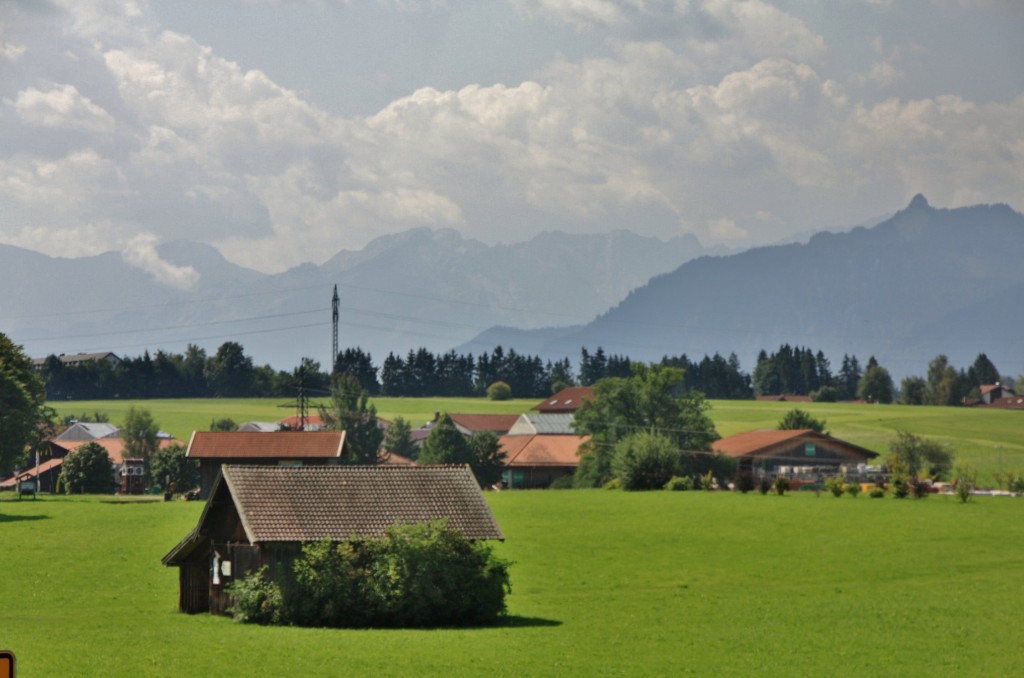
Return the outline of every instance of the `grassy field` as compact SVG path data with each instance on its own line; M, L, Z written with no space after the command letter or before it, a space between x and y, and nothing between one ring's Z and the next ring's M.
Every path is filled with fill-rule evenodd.
M20 676L225 675L617 675L1013 675L1024 655L1024 499L985 496L965 505L940 495L919 501L802 495L773 496L686 492L536 491L487 494L508 540L496 549L513 562L508 624L496 628L380 631L250 627L221 618L177 614L177 571L160 566L160 558L194 526L202 507L197 503L117 503L106 497L45 497L35 501L0 498L0 647L16 652Z
M922 407L817 403L786 403L743 401L713 401L710 413L720 434L726 436L745 431L775 427L786 411L797 406L826 421L831 434L885 455L888 445L896 430L907 430L951 445L959 460L977 467L981 483L992 484L995 472L1012 471L1024 473L1024 412L974 408ZM149 409L161 428L186 441L193 430L207 430L212 420L228 416L238 423L252 420L275 421L294 413L294 405L287 406L287 399L196 399L192 400L86 401L51 403L61 416L104 411L114 423L120 423L131 405ZM381 417L392 419L400 415L417 427L430 419L436 411L470 413L525 413L539 401L531 399L495 402L484 399L402 398L378 398L373 401Z

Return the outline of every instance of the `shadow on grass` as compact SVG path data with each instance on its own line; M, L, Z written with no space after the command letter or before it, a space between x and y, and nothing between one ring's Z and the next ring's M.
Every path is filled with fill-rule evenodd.
M48 519L50 518L50 516L36 515L20 516L6 515L0 511L0 523L12 522L29 521Z
M502 619L497 626L507 628L551 627L557 627L562 625L562 621L533 617L527 617L515 615L510 615Z

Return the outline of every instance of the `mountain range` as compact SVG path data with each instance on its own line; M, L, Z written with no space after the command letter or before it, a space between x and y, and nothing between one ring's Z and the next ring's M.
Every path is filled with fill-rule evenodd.
M801 241L735 252L706 248L692 235L665 241L622 231L590 235L547 233L518 244L487 245L449 230L418 229L378 238L359 251L341 251L320 265L304 264L279 274L262 273L232 264L216 248L192 242L165 243L157 248L161 266L190 270L188 289L162 282L152 267L115 252L77 258L59 258L0 244L0 328L32 356L110 350L123 356L161 349L180 353L192 342L213 353L223 341L239 341L256 362L290 370L306 355L328 365L332 337L331 296L335 284L340 296L339 347L363 347L379 365L389 351L402 355L414 348L480 354L499 345L548 359L579 357L581 346L649 361L684 353L697 361L704 355L736 353L744 370L752 371L758 351L791 344L823 351L835 364L847 353L865 362L872 354L897 377L925 373L928 361L942 352L958 367L966 367L983 351L1007 377L1024 372L1024 313L1024 216L1003 204L936 210L920 194L903 210L880 223L841 232L821 232Z
M844 354L856 355L863 365L872 354L897 378L911 374L924 375L930 360L943 353L958 367L967 367L984 352L1007 377L1024 373L1024 216L1005 205L983 205L953 209L935 209L919 194L906 208L873 228L859 227L844 233L818 233L807 242L758 248L727 256L702 256L654 278L587 324L531 330L495 326L458 349L474 352L497 344L540 356L578 355L580 346L602 346L606 352L647 360L685 353L697 361L704 355L736 353L744 369L752 372L759 350L773 351L783 344L820 349L836 366Z
M34 357L109 350L122 355L140 355L144 350L181 352L192 342L213 353L223 341L238 341L257 363L288 370L308 355L328 367L331 347L331 296L335 284L340 296L339 348L361 346L380 363L390 350L402 355L421 346L441 353L498 323L527 328L589 320L659 273L670 271L696 256L723 250L706 248L692 235L665 241L622 231L592 235L545 233L523 243L490 246L448 230L417 229L377 238L360 251L341 251L321 265L305 264L279 274L265 274L232 264L213 246L183 241L162 244L155 250L161 266L189 272L187 289L160 281L148 268L117 252L77 258L57 258L3 244L0 249L0 328Z

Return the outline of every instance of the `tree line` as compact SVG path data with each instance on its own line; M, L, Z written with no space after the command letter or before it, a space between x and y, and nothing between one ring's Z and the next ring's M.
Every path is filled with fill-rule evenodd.
M697 391L712 399L743 399L771 395L803 395L818 401L868 400L872 402L953 405L978 396L981 385L1001 381L998 370L983 352L966 370L956 370L943 354L930 361L926 377L911 376L903 379L898 390L888 370L872 356L863 367L857 356L844 354L837 371L821 350L785 344L772 353L761 350L752 373L744 372L735 353L725 357L717 353L694 361L686 355L664 356L658 364L683 370L682 391ZM42 368L47 400L72 400L210 397L295 397L300 390L313 397L329 395L332 377L315 361L306 357L291 371L275 370L270 365L257 366L239 342L227 341L211 357L199 346L189 345L183 354L160 351L126 358L119 364L98 361L66 366L57 356L49 356ZM633 361L627 356L582 348L575 367L568 357L553 361L498 346L488 353L436 353L421 347L402 356L391 351L379 366L361 347L347 348L337 355L332 374L352 374L370 396L415 397L471 397L484 395L493 383L507 383L512 397L542 398L569 386L592 386L605 377L629 377Z

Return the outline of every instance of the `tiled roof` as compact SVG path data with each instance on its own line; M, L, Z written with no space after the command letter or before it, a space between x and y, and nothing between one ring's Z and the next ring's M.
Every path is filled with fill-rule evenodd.
M507 456L505 464L510 467L536 467L541 466L576 467L579 463L579 447L589 438L572 435L550 435L516 436L508 435L501 438L500 443Z
M72 444L64 444L63 446L71 452L75 451L90 443L98 444L106 450L113 464L120 464L124 462L124 452L126 441L121 438L101 438L96 440L78 441ZM157 441L158 449L163 449L174 444L183 445L184 441L173 439L162 438Z
M271 433L251 432L211 432L195 431L192 436L186 456L195 459L232 459L253 458L288 459L337 458L341 456L344 444L345 435L344 431L296 431Z
M301 422L300 415L291 415L276 422L292 429L299 429ZM323 427L324 421L320 415L310 414L305 417L306 430L309 430L309 427Z
M102 438L113 437L120 431L119 427L109 423L83 422L77 422L71 426L59 435L52 439L60 442L69 441L75 441L92 440Z
M508 432L519 416L515 414L449 414L455 424L471 432L489 431L500 434Z
M711 444L713 451L735 457L740 457L764 452L769 450L772 446L798 439L829 441L870 457L877 457L877 453L814 431L810 429L800 430L762 430L741 433L718 440Z
M282 425L278 422L271 422L249 421L250 422L245 422L238 427L237 431L244 432L251 432L270 433L282 431Z
M990 404L980 404L979 407L1002 409L1019 409L1024 410L1024 396L1010 395L992 401Z
M61 465L65 459L62 458L53 458L41 463L38 467L32 466L9 478L0 482L0 487L5 488L13 488L21 478L32 477L45 473Z
M388 526L398 522L409 523L431 521L447 517L449 527L472 539L500 539L504 538L468 466L346 466L291 467L224 465L211 497L216 498L218 485L223 484L232 497L251 542L295 541L304 542L325 539L342 541L358 537L381 537Z
M572 412L578 409L584 399L593 399L594 395L593 387L570 387L560 391L532 408L534 410L542 412Z

